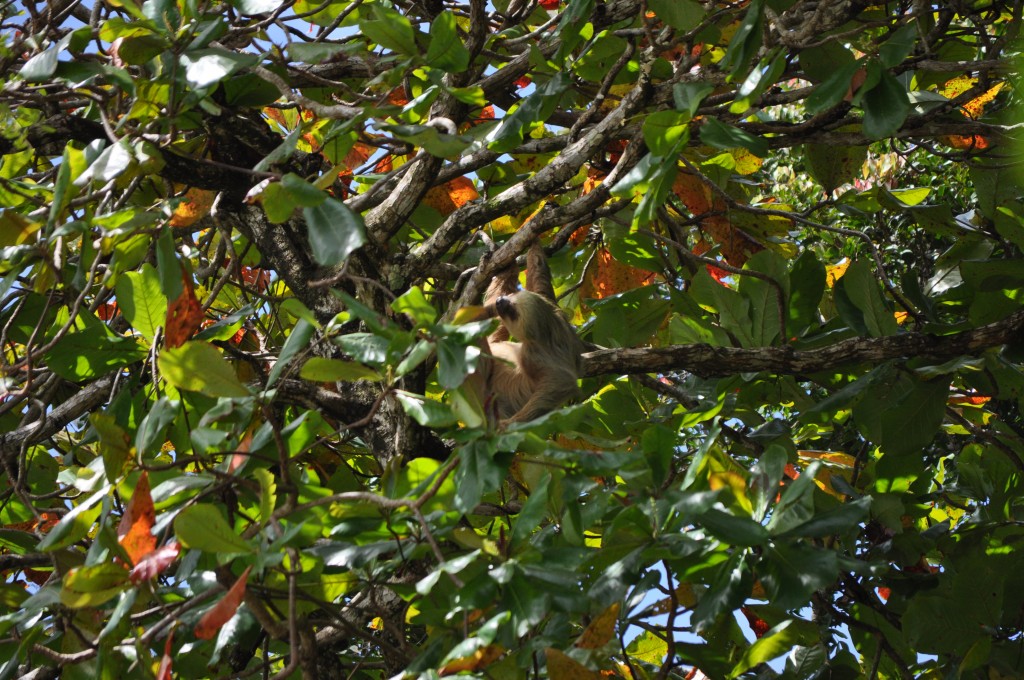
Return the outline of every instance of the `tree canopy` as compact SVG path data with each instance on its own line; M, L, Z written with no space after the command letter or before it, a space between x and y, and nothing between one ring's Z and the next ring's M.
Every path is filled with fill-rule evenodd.
M1021 188L1020 1L874 2L867 0L226 0L28 0L0 7L0 466L0 678L433 678L542 679L1021 677L1024 672L1024 346L1024 192ZM494 323L470 319L488 283L540 240L553 273L560 304L587 345L579 401L529 423L491 428L464 381L481 363L481 342Z

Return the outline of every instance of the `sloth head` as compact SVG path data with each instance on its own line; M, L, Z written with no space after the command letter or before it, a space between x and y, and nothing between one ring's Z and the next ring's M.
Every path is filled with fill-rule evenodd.
M538 343L551 346L561 344L567 348L573 347L576 340L575 332L566 320L558 306L541 295L528 291L520 291L513 294L499 297L494 304L494 309L511 335L521 342Z

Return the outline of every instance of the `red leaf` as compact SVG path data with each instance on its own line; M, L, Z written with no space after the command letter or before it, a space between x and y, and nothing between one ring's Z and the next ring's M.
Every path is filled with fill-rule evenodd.
M118 540L127 553L132 565L138 564L141 559L156 548L156 538L151 531L155 523L155 511L151 495L148 473L144 471L140 477L122 518L117 530Z
M183 277L184 289L180 296L168 306L165 325L165 348L173 348L181 346L186 341L199 329L205 317L200 304L196 296L191 282L187 277Z
M198 639L211 639L215 637L221 628L234 616L244 597L247 578L252 566L246 568L241 576L220 601L204 614L194 629L194 633Z
M131 583L137 583L155 578L169 567L177 558L180 553L180 546L175 540L147 554L134 566L129 575Z
M156 676L156 680L172 680L172 660L171 656L173 637L173 629L169 634L165 644L165 648Z
M770 628L769 624L747 607L741 607L740 610L744 615L748 622L756 637L756 638L760 639Z

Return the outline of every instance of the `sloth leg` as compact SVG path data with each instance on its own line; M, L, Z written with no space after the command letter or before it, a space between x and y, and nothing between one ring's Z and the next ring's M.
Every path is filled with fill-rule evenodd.
M556 302L550 269L539 241L534 241L528 252L527 263L526 290L542 295L551 301Z

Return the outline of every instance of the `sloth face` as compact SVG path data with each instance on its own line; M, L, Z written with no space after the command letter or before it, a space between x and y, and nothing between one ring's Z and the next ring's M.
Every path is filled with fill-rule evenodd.
M566 323L555 305L542 296L529 291L520 291L511 295L499 297L494 304L494 308L511 335L521 342L550 342L557 334L557 330Z
M495 307L500 317L507 322L514 323L518 320L519 314L513 301L513 296L500 296L495 302Z

